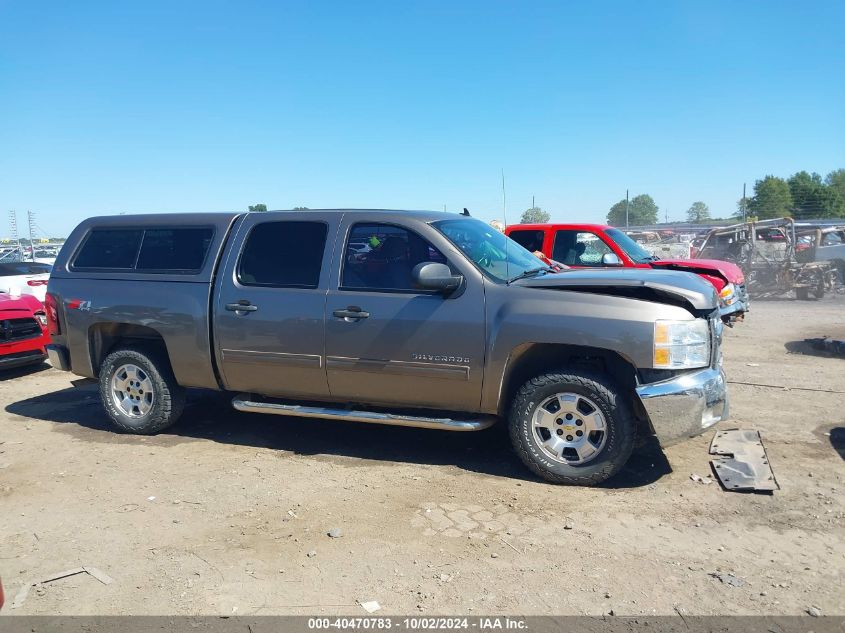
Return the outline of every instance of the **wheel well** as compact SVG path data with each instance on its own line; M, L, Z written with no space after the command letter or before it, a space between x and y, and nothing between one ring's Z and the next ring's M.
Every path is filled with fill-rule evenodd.
M101 323L93 326L89 329L89 352L91 360L91 365L95 375L99 375L99 369L103 361L110 352L118 348L131 346L140 347L157 351L167 357L167 349L163 338L159 332L151 328L134 324L118 323Z
M579 369L607 376L622 390L633 393L636 386L636 370L634 366L617 353L607 350L585 346L554 344L525 344L512 352L507 365L499 399L499 414L505 416L512 400L519 388L532 377L553 370ZM637 398L633 398L631 403L638 418L645 416Z

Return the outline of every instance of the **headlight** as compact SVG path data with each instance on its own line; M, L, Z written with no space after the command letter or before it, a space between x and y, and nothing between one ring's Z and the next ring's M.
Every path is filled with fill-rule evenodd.
M38 312L34 314L34 315L38 321L42 326L47 326L47 317L45 313L41 312Z
M654 323L653 367L657 369L677 369L707 367L710 362L710 331L708 322L702 318L688 321L679 321L659 320Z
M719 293L719 297L720 303L723 307L729 306L735 303L738 299L735 289L734 285L732 283L728 283Z

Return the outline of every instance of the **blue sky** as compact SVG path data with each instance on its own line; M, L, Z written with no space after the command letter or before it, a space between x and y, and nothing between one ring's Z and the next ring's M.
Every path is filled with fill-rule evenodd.
M845 165L845 2L464 2L455 1L311 2L31 2L0 0L0 212L34 210L45 233L64 234L86 216L122 212L225 211L264 201L272 208L309 207L467 208L486 220L501 215L501 169L506 173L508 221L513 222L535 200L558 220L600 221L625 192L651 194L671 219L680 219L693 200L705 200L717 216L732 212L743 186L768 173L787 176L800 168L824 173Z

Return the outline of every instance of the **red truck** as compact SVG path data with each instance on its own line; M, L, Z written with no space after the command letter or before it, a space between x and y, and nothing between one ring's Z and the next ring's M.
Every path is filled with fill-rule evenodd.
M726 261L703 259L659 259L649 253L620 229L600 224L566 224L525 224L508 226L505 230L505 234L530 251L568 267L611 267L616 266L636 268L668 269L695 273L710 282L717 290L720 302L720 310L723 321L730 325L737 320L741 320L748 309L749 303L743 271L737 265Z
M50 342L44 305L32 295L15 296L0 292L0 370L43 362L47 359L46 346Z

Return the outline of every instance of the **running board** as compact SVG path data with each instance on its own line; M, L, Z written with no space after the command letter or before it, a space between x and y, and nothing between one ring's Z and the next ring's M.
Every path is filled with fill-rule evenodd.
M405 415L377 412L291 404L275 401L252 400L250 394L240 394L233 399L232 404L237 411L311 418L319 418L400 426L457 431L476 431L488 428L496 422L496 416L479 416L475 419L458 419Z

